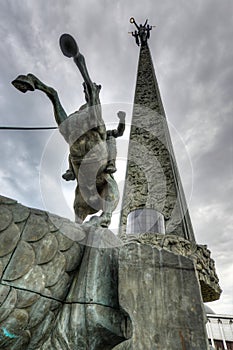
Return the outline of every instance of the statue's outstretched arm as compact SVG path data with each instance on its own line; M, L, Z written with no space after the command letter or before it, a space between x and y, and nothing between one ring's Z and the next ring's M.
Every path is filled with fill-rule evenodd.
M119 111L117 115L118 115L119 121L119 122L118 126L116 130L114 130L113 135L116 138L122 136L124 132L125 128L125 116L126 116L125 112L121 111Z

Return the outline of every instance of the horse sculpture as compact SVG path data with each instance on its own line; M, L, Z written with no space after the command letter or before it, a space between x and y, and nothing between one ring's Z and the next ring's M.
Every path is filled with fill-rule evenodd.
M107 170L108 156L108 146L106 140L106 128L102 116L101 106L99 96L101 86L91 81L86 65L84 56L80 53L76 42L73 37L68 34L63 34L60 39L60 46L62 51L65 56L73 58L84 80L83 86L86 103L79 108L79 110L68 116L62 106L57 93L55 89L46 85L33 74L23 75L18 76L12 83L20 92L33 91L37 89L45 93L53 104L55 119L59 127L61 133L70 146L70 154L69 158L77 183L74 202L75 220L78 223L82 223L88 215L95 213L102 209L102 215L91 217L91 222L104 227L108 227L110 223L113 210L116 208L119 200L119 194L117 185L111 172ZM119 120L124 121L125 113L120 111L118 114Z

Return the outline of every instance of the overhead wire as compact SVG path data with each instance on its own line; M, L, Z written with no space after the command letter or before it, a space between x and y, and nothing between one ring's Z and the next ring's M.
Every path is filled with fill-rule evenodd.
M0 130L27 130L25 131L30 130L50 130L57 129L59 128L55 126L47 127L17 127L11 126L13 127L9 126L0 126Z

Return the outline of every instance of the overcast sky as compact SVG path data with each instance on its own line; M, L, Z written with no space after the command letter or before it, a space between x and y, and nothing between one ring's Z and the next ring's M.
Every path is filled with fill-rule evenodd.
M146 1L116 0L49 0L43 1L9 0L1 2L0 15L0 65L1 69L0 90L0 126L55 126L51 105L46 96L39 92L23 94L16 90L10 83L17 75L31 72L56 89L68 114L78 109L83 102L82 79L73 62L61 54L58 43L61 33L71 33L77 40L81 52L85 55L91 78L102 85L101 100L104 106L104 118L109 126L117 124L116 112L120 109L126 110L129 125L135 85L139 49L128 32L134 29L128 20L132 15L139 23L148 18L150 24L155 25L149 44L162 97L171 132L178 164L186 194L197 242L208 245L215 261L223 293L220 301L208 304L215 312L233 314L233 243L232 239L233 223L232 217L233 191L232 177L233 173L233 129L232 122L233 100L233 0L150 0ZM66 167L67 147L58 132L44 131L1 131L1 159L0 178L1 194L16 199L24 205L41 208L65 216L71 216L73 184L61 183L61 173ZM127 145L126 135L121 142L123 146L119 155L117 180L122 188ZM55 192L62 193L61 201L56 200ZM44 175L47 180L48 189L43 183ZM55 199L46 203L47 197Z

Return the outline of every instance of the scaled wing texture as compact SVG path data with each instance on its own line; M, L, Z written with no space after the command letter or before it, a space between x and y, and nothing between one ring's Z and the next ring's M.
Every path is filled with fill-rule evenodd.
M75 231L76 237L83 238L83 232L79 232L74 223L43 211L26 207L9 198L0 196L0 323L0 349L20 349L38 349L48 338L68 292L75 273L81 262L83 251L83 245L79 244L73 239L68 238L63 232L62 227L68 228L70 232Z

